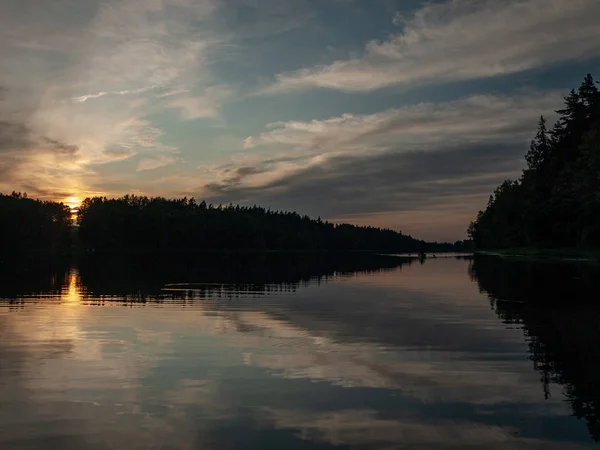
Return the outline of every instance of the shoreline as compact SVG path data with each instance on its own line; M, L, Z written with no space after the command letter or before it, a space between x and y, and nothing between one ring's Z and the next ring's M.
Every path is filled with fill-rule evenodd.
M513 248L509 249L476 250L474 254L504 257L534 259L555 260L578 262L600 262L600 250L596 249L559 248L554 249L532 248Z

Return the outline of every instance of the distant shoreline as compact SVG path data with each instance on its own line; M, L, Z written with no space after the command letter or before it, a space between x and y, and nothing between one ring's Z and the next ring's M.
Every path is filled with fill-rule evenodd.
M556 249L548 248L513 248L509 249L475 250L476 254L484 255L508 257L539 259L561 260L566 261L600 262L600 249L557 248Z

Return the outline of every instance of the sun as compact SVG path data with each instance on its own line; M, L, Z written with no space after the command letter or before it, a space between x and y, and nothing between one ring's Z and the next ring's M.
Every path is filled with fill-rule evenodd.
M79 197L75 196L69 196L62 202L65 204L70 208L71 212L71 219L74 221L78 220L77 219L77 214L79 207L81 203L81 199Z
M76 196L70 196L64 200L64 203L72 210L78 208L81 202L80 198Z

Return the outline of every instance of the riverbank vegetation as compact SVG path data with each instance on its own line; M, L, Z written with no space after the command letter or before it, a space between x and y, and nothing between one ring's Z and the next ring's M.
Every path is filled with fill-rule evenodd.
M527 166L519 180L506 180L492 194L485 210L479 212L475 221L470 224L468 233L478 249L520 249L566 249L571 256L592 252L600 247L600 95L593 77L588 74L577 91L573 89L565 99L565 107L558 111L559 119L550 130L545 117L540 118L537 132L525 157Z
M394 230L332 223L293 212L275 211L257 206L221 205L214 206L203 201L199 203L194 199L183 198L170 200L160 197L151 198L141 196L128 195L115 199L99 197L85 199L79 209L79 236L84 247L98 251L116 251L120 250L147 251L257 250L262 251L280 250L327 251L370 251L411 252L453 250L453 244L427 243Z
M464 250L464 244L429 243L394 230L332 223L291 212L275 211L256 206L213 205L187 198L175 199L129 195L114 199L99 197L85 199L79 207L76 225L72 221L70 208L62 203L31 199L24 194L14 192L10 195L0 195L0 225L2 253L7 254L42 252L77 254L84 252L156 252L243 251L352 251L405 253Z

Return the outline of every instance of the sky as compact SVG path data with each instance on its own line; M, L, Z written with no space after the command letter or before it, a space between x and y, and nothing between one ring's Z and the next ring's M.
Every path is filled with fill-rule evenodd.
M73 206L89 195L118 196L128 193L202 199L214 203L238 203L290 210L333 221L393 228L424 240L464 240L466 227L500 181L520 176L528 146L541 113L553 121L564 96L589 72L600 78L600 1L594 0L93 0L1 0L0 9L0 192L23 191L34 197L63 201Z

